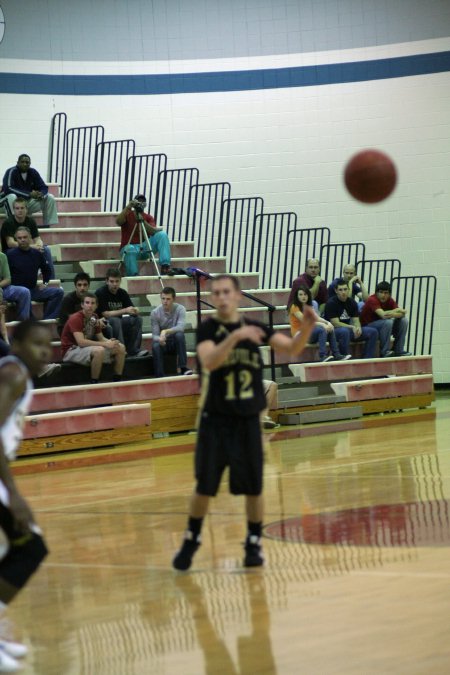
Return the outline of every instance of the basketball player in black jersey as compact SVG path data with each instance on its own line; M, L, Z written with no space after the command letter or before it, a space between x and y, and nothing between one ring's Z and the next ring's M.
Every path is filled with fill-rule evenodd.
M37 569L47 554L47 549L40 530L36 524L30 507L19 492L8 464L13 459L22 438L22 427L32 398L32 386L31 377L36 375L48 364L51 353L51 341L50 334L46 326L35 321L27 320L17 325L12 340L11 355L0 359L0 527L8 540L8 551L0 561L0 615ZM0 672L15 672L21 668L15 659L25 656L28 648L18 643L6 641L0 637Z
M259 413L266 407L262 378L263 363L259 350L259 345L268 344L278 351L298 356L304 347L315 324L314 311L307 312L301 333L292 338L271 329L260 323L243 318L238 311L241 295L237 277L223 274L211 280L211 296L217 314L200 324L197 333L197 354L202 370L202 392L200 418L195 456L195 468L196 486L190 502L188 523L181 548L173 559L173 566L178 570L189 570L193 556L202 541L200 535L203 519L207 513L210 497L216 495L225 466L229 466L229 487L232 494L245 494L248 531L245 546L244 567L255 567L263 564L261 544L263 513L262 481L263 473L263 445Z

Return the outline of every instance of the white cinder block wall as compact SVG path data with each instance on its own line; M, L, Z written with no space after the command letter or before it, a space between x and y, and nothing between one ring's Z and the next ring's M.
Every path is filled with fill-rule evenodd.
M70 126L104 124L107 140L132 137L137 142L137 153L166 152L170 168L197 166L202 182L226 180L232 183L232 196L263 196L267 211L296 211L302 227L329 226L333 242L364 241L368 257L399 257L402 262L402 274L435 274L438 278L438 297L433 352L436 383L450 382L450 267L449 252L450 204L450 71L390 78L388 65L381 78L349 83L337 78L334 84L232 91L131 95L133 76L229 72L230 82L239 71L350 63L434 53L440 55L450 52L450 3L433 0L392 0L388 3L371 0L191 0L119 1L113 4L83 0L71 4L52 0L28 0L25 7L13 0L2 0L6 31L0 46L2 69L0 84L1 102L1 168L14 164L19 152L29 152L36 167L46 175L50 118L56 112L67 112ZM348 156L363 147L377 147L390 153L398 166L400 181L394 196L379 205L364 206L349 198L342 185L342 170ZM101 95L74 94L69 75L103 75ZM109 78L119 74L126 75L120 94L110 94ZM53 79L38 80L44 74L53 75Z

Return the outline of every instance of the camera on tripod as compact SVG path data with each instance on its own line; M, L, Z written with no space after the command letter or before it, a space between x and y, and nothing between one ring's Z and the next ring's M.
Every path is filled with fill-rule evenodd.
M143 213L146 205L146 200L144 195L137 195L133 198L132 203L132 207L136 212L140 214Z

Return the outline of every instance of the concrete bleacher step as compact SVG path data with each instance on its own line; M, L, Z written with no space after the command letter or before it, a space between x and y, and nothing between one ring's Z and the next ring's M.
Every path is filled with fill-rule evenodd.
M41 438L48 436L56 436L68 434L76 434L110 429L114 429L144 425L151 425L151 407L149 403L141 404L114 405L103 408L72 410L69 415L65 412L54 412L28 416L25 418L24 439Z
M299 400L312 398L319 395L319 391L317 386L299 387L291 386L289 387L279 388L278 395L278 403L281 408L285 403L288 404L292 401L297 401Z
M227 261L226 257L217 257L203 258L191 256L185 257L175 257L172 252L171 266L174 268L180 268L184 269L193 266L204 269L213 274L222 273L226 273ZM139 271L140 275L151 275L155 274L155 269L152 261L148 260L142 263L139 267Z
M120 260L118 256L119 250L119 241L117 247L116 254L113 259L94 259L90 260L80 259L79 263L82 269L88 273L93 278L104 278L108 268L113 267L118 267ZM190 261L190 265L195 260L194 253L194 242L171 242L171 255L175 258L183 258ZM138 261L140 275L142 275L142 270L148 261Z
M278 423L285 425L312 424L317 423L355 419L359 418L363 416L363 410L361 406L350 406L352 407L330 408L326 408L318 410L305 411L293 413L282 413L278 415Z
M381 399L410 396L420 394L433 394L433 376L430 374L422 375L400 376L389 377L378 379L363 380L344 382L332 382L331 386L336 395L345 397L345 401L351 402L354 401L364 401L372 399Z
M103 228L108 227L117 228L116 219L117 213L97 211L75 211L73 212L58 212L58 223L55 227L64 229L68 228L79 231L85 228ZM43 226L43 219L41 214L35 213L33 217L39 227L45 231L48 228ZM7 216L2 214L0 216L0 226ZM54 226L49 226L48 229L50 229Z
M292 399L279 403L279 407L284 409L300 407L310 407L326 405L333 405L345 402L345 398L346 397L330 393L331 394L320 394L307 397L299 396L297 399L293 397Z
M101 212L101 197L95 197L71 198L61 197L57 197L56 200L58 213L91 212Z
M122 286L130 295L141 294L159 294L161 291L161 284L157 276L141 276L137 277L124 277L122 280ZM195 280L185 275L163 276L163 283L174 288L176 292L189 292L195 289ZM246 289L251 287L258 283L259 275L256 273L242 273L235 275L239 278L242 288Z
M89 211L85 211L81 212L75 211L74 212L58 213L58 228L69 228L82 229L85 227L117 227L116 220L117 212ZM42 217L37 215L36 220L38 225L42 225Z
M259 299L272 304L276 306L285 308L290 289L273 290L255 289L247 291ZM187 311L196 310L197 303L196 291L195 286L188 292L183 292L177 293L177 301L181 303ZM240 302L240 307L258 307L258 305L253 301L243 296ZM154 306L160 303L159 294L147 296L150 303ZM201 291L200 296L202 301L210 302L210 291Z
M78 243L56 244L50 245L50 249L55 260L63 262L70 261L105 259L116 259L118 255L119 243L83 243L80 241ZM79 239L81 239L82 233L80 233Z
M374 378L395 375L415 375L432 373L432 356L411 356L409 357L366 359L356 359L348 361L319 363L289 364L289 368L295 377L299 378L303 382L328 381L361 378Z
M57 214L85 213L88 212L101 213L101 198L94 197L90 198L86 197L80 198L71 197L69 198L56 196ZM42 219L42 212L33 213L33 218L37 218L40 222Z
M42 234L45 244L49 246L54 246L70 244L86 244L90 243L107 244L114 244L118 250L120 239L120 227L86 227L81 230L73 228L64 228L53 226L42 231ZM55 249L56 254L59 249Z
M116 382L113 387L110 382L95 384L44 388L35 390L31 406L31 413L47 411L70 410L95 406L112 405L133 402L138 402L198 394L198 378L195 374L191 376L179 376ZM173 409L170 414L174 415Z

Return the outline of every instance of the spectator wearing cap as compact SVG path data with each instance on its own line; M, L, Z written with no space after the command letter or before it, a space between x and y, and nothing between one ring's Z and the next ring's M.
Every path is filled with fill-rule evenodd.
M156 222L152 215L145 212L146 200L145 195L137 194L116 217L116 222L121 228L121 238L120 251L125 267L126 276L138 276L138 260L149 260L150 252L143 229L147 234L153 253L158 253L161 270L161 274L168 274L170 270L171 258L170 243L167 233L161 228L156 226Z

